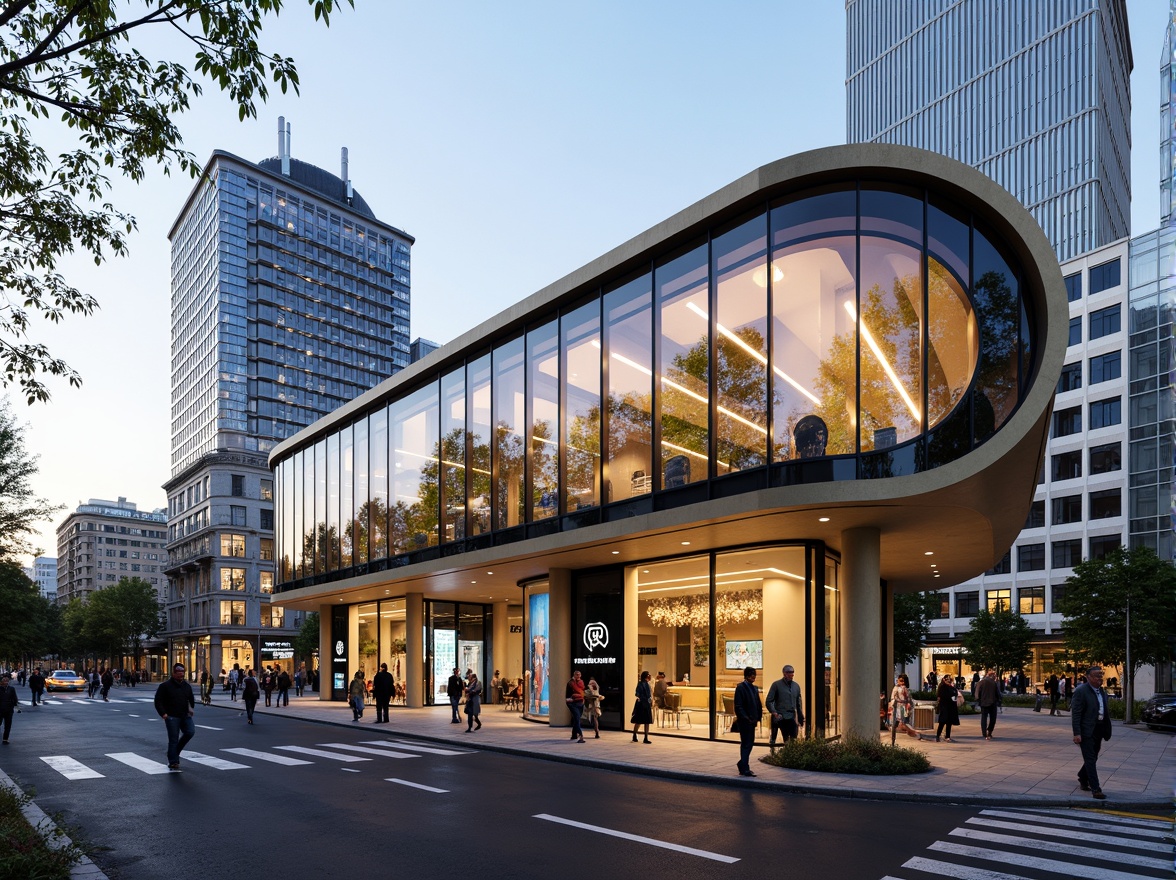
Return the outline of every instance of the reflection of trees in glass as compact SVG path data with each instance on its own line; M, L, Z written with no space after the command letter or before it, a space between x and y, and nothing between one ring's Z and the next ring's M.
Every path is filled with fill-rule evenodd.
M543 419L537 419L533 422L531 455L533 487L532 491L531 508L536 519L558 514L559 456L556 423Z
M766 349L765 339L758 328L747 326L733 332L743 345L722 335L718 336L716 384L718 403L721 407L746 420L750 425L720 411L718 415L717 448L719 462L728 466L731 472L766 464L767 436L766 428L768 383L766 363L752 355L751 351L763 353ZM780 396L772 388L773 406L780 404ZM759 426L765 430L758 430L751 425Z
M928 257L928 336L930 348L927 360L927 424L929 429L935 427L963 398L975 368L975 332L970 320L970 309L961 286L948 269L932 257Z
M980 362L978 368L977 390L985 399L985 406L978 399L975 430L977 440L985 439L1004 423L1017 401L1017 365L1020 312L1018 298L1004 272L991 270L982 274L976 283L974 293L974 306L980 327Z
M522 486L525 451L524 437L505 422L501 420L495 428L495 448L497 453L495 491L497 527L502 528L518 525L523 522L523 495Z
M708 451L708 393L709 353L707 338L703 335L699 342L685 352L675 355L660 384L662 441L706 456ZM671 455L672 451L666 450L663 459Z

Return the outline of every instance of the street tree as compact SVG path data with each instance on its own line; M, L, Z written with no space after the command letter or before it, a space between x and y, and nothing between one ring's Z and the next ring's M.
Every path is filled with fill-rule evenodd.
M113 586L92 592L85 603L84 623L82 629L84 641L95 649L109 655L112 661L127 655L131 656L138 668L143 637L152 638L162 629L159 605L155 587L138 577L122 579Z
M1086 559L1076 565L1057 608L1064 616L1064 639L1067 649L1084 660L1119 667L1123 671L1124 691L1129 713L1133 708L1133 682L1140 667L1166 662L1173 658L1176 629L1176 566L1159 558L1151 548L1137 547L1130 550L1118 546L1099 559Z
M921 592L895 595L893 603L893 639L894 663L901 665L908 664L916 658L924 645L931 622L939 617L940 595L936 592Z
M36 656L39 633L38 614L40 607L37 584L29 578L18 564L10 559L0 559L0 661L22 665L26 657Z
M36 496L30 481L39 472L38 457L27 452L24 437L24 427L18 424L7 399L0 402L0 559L12 559L24 555L36 555L37 551L29 539L36 532L35 524L51 517L62 508ZM0 253L4 246L0 243Z
M999 605L995 610L981 609L974 618L970 629L960 637L965 661L973 667L995 670L998 676L1002 676L1004 672L1022 669L1032 657L1032 628L1020 615Z
M319 648L320 628L320 617L318 612L311 612L305 618L293 640L293 651L296 658L301 658L308 661Z
M254 118L272 83L283 91L299 89L299 77L292 58L263 50L259 43L264 20L280 12L285 0L151 0L52 2L9 0L0 4L0 291L0 383L19 386L29 403L48 400L47 376L60 376L80 386L81 376L44 343L32 340L38 320L56 324L69 315L89 315L99 306L93 296L71 285L59 271L59 264L79 249L100 265L112 255L123 256L136 219L108 202L112 173L140 182L151 165L197 175L201 165L184 147L177 120L210 81L237 105L239 119ZM192 69L139 48L154 31L180 35L193 52ZM316 20L328 25L331 12L353 0L307 0ZM65 140L66 149L54 156L39 140L40 135Z

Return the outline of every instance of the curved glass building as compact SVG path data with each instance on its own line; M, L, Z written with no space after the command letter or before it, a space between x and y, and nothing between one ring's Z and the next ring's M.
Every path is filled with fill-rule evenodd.
M596 677L607 696L605 722L618 727L639 670L664 671L672 684L658 720L687 735L723 737L734 686L748 664L774 679L785 662L794 665L816 730L876 730L879 689L888 673L887 609L892 592L934 588L981 572L1001 557L1021 527L1031 499L1066 341L1066 298L1051 247L1026 211L990 180L953 160L904 147L860 145L811 152L761 168L506 311L274 449L278 582L274 602L323 612L323 696L341 698L354 671L389 662L410 706L444 702L444 684L454 665L519 683L520 707L529 717L565 724L559 691L575 666Z

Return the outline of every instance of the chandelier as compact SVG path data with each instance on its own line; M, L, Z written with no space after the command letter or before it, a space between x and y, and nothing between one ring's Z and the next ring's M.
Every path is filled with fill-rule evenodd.
M710 609L709 596L703 595L649 599L647 603L646 614L653 625L659 627L678 627L682 626L705 627L710 625ZM758 619L762 608L762 591L757 589L717 593L715 603L715 616L717 624L738 623Z

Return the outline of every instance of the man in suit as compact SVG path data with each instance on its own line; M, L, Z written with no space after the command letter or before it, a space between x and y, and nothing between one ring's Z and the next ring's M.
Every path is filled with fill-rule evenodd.
M993 737L993 732L999 707L1001 703L999 685L996 678L996 673L992 670L988 670L985 677L981 679L975 690L976 698L981 710L980 728L984 739L990 741Z
M744 680L736 687L734 697L734 707L740 740L740 757L737 768L741 776L752 777L756 775L750 768L749 760L755 739L757 727L762 719L762 706L758 689L754 683L757 675L755 667L747 666L744 671Z
M786 665L782 669L783 677L771 684L766 701L766 707L771 716L770 748L775 747L777 731L781 733L784 742L797 737L799 728L804 726L804 716L799 685L793 681L794 675L794 666Z
M394 678L388 670L387 663L381 663L379 671L373 676L372 690L376 706L376 719L374 723L389 723L389 704L395 692L395 685Z
M1083 791L1090 791L1095 799L1106 799L1102 791L1097 772L1097 762L1102 740L1110 738L1111 726L1107 694L1103 689L1103 668L1095 666L1089 669L1086 675L1086 681L1075 689L1071 703L1073 742L1079 745L1084 763L1078 774L1079 785Z
M1056 674L1051 674L1048 680L1047 687L1051 706L1050 713L1051 716L1058 714L1057 705L1060 698L1059 680Z

